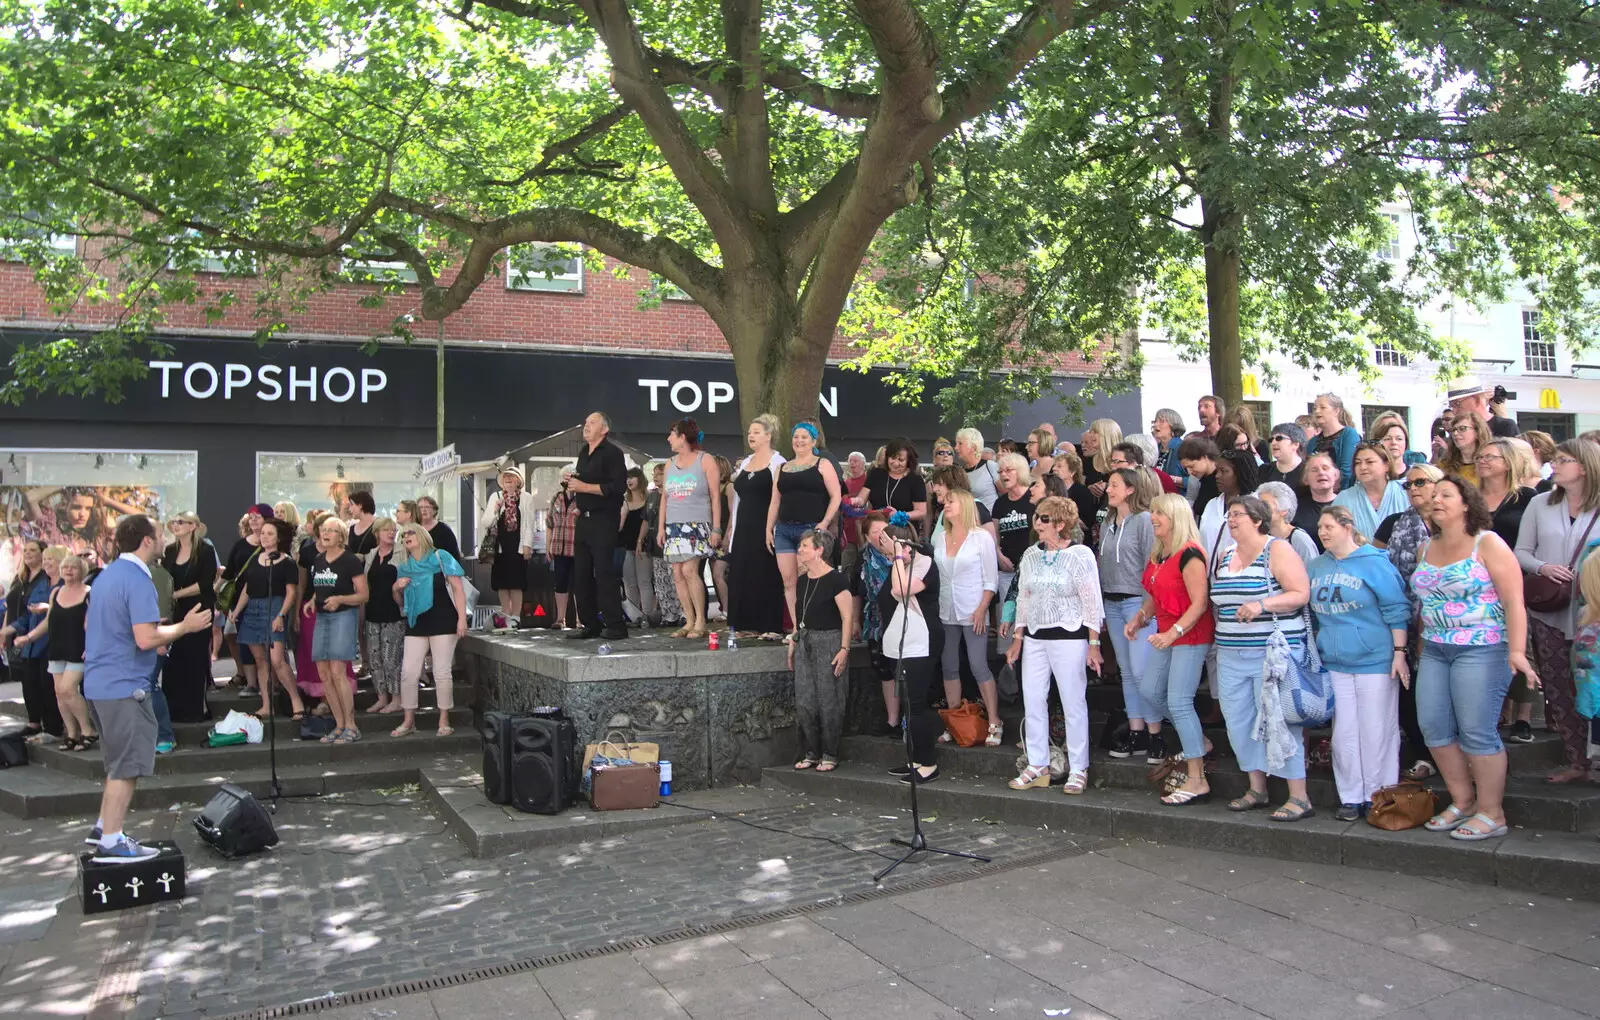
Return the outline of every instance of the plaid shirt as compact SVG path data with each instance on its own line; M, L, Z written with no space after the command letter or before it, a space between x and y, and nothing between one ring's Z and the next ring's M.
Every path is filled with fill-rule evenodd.
M570 557L574 555L575 537L575 529L578 512L576 496L565 492L559 492L552 498L549 514L549 527L547 541L547 551L550 556L561 556Z

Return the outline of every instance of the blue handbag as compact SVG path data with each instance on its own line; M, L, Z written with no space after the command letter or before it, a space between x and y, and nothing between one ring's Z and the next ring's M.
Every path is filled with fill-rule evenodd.
M1279 701L1285 722L1291 726L1318 727L1328 724L1334 716L1335 699L1331 676L1324 666L1316 647L1315 636L1309 610L1302 608L1306 626L1305 648L1301 656L1294 655L1285 637L1276 628L1273 636L1285 641L1288 667L1278 685Z

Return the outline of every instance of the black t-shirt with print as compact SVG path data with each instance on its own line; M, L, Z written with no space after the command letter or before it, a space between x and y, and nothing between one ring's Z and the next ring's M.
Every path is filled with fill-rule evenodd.
M992 516L998 530L1000 553L1015 566L1028 547L1031 521L1036 507L1025 490L1021 498L1015 499L1003 493L996 499Z
M335 595L351 595L355 593L354 579L362 574L363 565L360 559L347 551L341 551L331 563L323 552L316 556L311 573L311 584L318 612L325 612L326 599ZM343 612L355 608L350 606L340 606L331 612Z

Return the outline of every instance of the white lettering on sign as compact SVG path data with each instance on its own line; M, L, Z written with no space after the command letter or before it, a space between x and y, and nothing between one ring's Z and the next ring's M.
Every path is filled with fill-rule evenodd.
M280 401L285 396L284 366L272 364L252 368L247 364L225 363L220 370L210 363L151 360L147 365L160 374L160 394L163 399L172 399L174 374L180 378L183 391L192 399L205 400L219 395L225 400L235 399L236 394L249 394L264 402ZM302 368L291 364L288 368L287 391L289 401L304 400L313 402L322 399L341 404L357 399L365 405L374 394L387 389L387 372L366 366L358 370L337 366L321 374L315 366Z
M648 391L650 412L662 411L661 397L664 390L672 406L678 412L687 414L699 410L703 403L708 413L715 413L723 406L733 403L736 391L731 383L710 380L703 385L693 380L678 380L639 378L637 384ZM819 405L829 417L838 417L839 400L836 386L819 395Z

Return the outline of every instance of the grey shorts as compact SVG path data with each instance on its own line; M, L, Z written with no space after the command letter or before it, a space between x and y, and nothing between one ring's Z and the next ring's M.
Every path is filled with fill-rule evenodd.
M157 725L151 699L147 696L139 699L132 698L89 700L88 705L98 733L108 779L133 779L154 775Z

